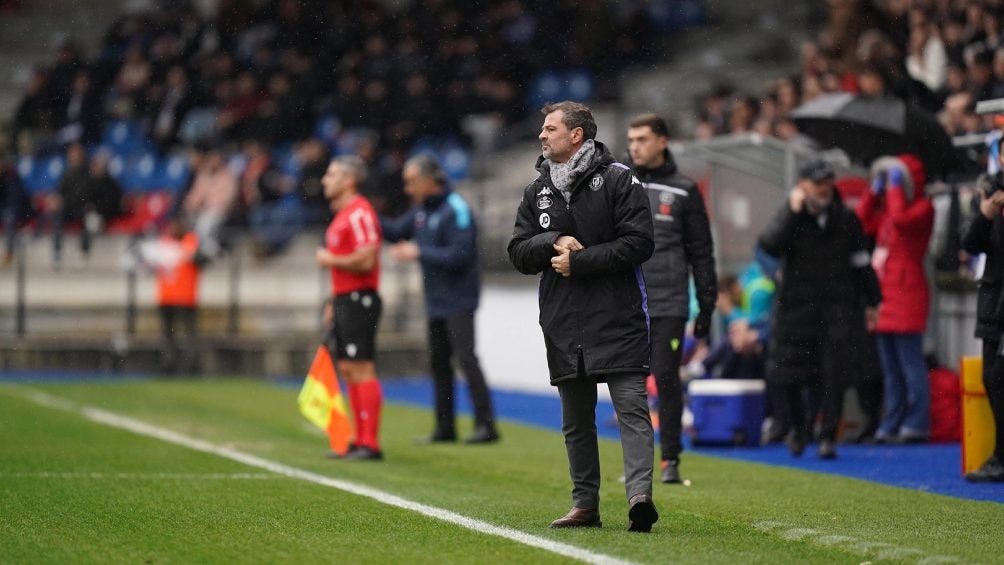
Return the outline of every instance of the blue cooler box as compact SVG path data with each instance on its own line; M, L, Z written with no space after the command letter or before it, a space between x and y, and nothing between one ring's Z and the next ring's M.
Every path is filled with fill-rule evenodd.
M690 409L693 415L693 431L692 438L695 445L723 444L738 445L758 445L760 430L764 415L765 403L765 383L761 380L729 379L698 379L690 382L688 388Z

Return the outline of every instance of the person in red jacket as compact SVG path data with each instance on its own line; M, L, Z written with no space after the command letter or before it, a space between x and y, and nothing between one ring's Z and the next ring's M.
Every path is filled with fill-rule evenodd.
M884 388L884 414L875 438L880 442L922 442L928 439L930 427L930 395L928 373L923 354L923 335L926 329L930 296L924 268L924 259L933 228L934 208L924 193L925 175L922 163L913 155L905 154L897 157L883 157L873 165L874 176L871 190L864 195L856 208L865 232L875 238L876 246L872 256L873 267L879 279L883 300L879 308L876 329L878 350L883 370Z

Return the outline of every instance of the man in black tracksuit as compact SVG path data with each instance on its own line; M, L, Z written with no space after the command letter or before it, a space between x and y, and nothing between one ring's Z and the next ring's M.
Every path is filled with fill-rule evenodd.
M984 175L979 182L979 201L973 201L974 212L972 223L968 226L962 241L964 250L972 254L986 253L986 261L983 274L980 280L977 307L976 337L982 339L982 376L996 429L996 435L993 454L979 469L966 474L965 479L972 482L1004 482L1004 352L1002 348L1004 332L1004 215L1004 174L998 173L992 176ZM1004 157L998 157L1003 164Z
M629 530L648 532L659 517L652 500L653 433L644 382L649 371L649 347L644 279L640 265L651 256L653 248L652 218L642 186L627 167L615 161L605 146L595 141L596 125L589 108L577 102L563 102L544 106L545 119L540 136L543 153L536 164L541 175L525 188L508 249L512 264L523 274L540 274L539 289L540 324L544 334L551 383L558 388L562 406L562 424L573 487L573 509L550 525L555 528L600 527L599 501L600 475L595 411L598 382L607 382L620 427L629 510Z
M694 323L693 334L696 339L707 338L717 294L717 286L710 226L703 199L695 182L680 173L668 148L668 125L657 114L642 114L629 123L628 139L630 155L634 171L646 190L653 215L655 251L643 267L649 295L649 314L651 318L651 365L658 389L659 403L662 483L680 483L679 456L682 449L681 445L683 398L679 372L685 328L689 315L689 278L692 271L700 310Z

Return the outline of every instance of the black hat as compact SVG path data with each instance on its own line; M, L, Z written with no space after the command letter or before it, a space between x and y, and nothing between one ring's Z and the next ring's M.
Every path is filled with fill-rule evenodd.
M835 172L829 164L822 160L817 159L810 162L801 168L799 175L801 178L810 180L814 182L820 182L826 180L832 180L836 177Z

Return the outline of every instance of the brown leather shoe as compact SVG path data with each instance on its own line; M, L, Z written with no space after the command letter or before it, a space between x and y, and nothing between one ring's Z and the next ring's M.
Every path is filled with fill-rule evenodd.
M603 527L598 510L573 507L565 516L554 521L549 526L556 529L561 528L597 527Z
M655 506L650 496L642 494L631 497L630 502L628 530L634 532L650 532L654 523L658 521L659 517Z

